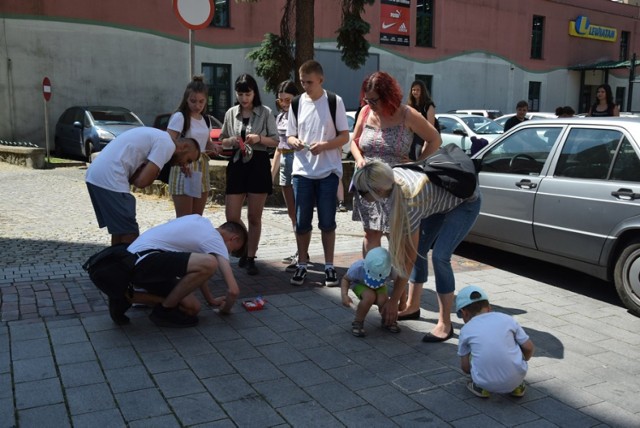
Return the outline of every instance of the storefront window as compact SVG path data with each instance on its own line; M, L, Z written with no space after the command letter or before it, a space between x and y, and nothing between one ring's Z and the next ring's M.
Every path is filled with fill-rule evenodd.
M214 16L209 26L218 27L230 27L229 12L229 0L215 0L214 4L215 4Z
M205 83L207 84L209 91L207 103L207 111L221 121L223 121L225 113L231 105L231 64L220 64L202 63L202 73L205 77Z

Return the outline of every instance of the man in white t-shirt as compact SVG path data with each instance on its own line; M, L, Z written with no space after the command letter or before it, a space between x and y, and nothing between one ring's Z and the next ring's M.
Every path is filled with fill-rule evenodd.
M196 315L200 310L200 303L193 293L199 287L209 303L220 306L220 313L229 314L240 292L229 261L229 254L238 255L245 251L247 239L247 232L244 226L234 222L226 222L216 229L209 220L197 214L193 214L174 219L143 232L126 250L138 256L131 281L137 289L144 289L147 293L135 293L131 303L157 303L150 316L151 320L160 326L177 327L188 327L197 324L198 320ZM216 299L212 297L206 282L219 270L227 286L226 295ZM116 322L125 323L129 321L124 314L131 304L123 303L119 308L119 313L110 313ZM116 310L110 306L110 310Z
M135 198L130 193L130 185L140 188L144 188L152 184L166 163L182 165L192 162L200 156L199 144L194 140L189 138L178 139L175 144L167 132L149 127L137 127L122 133L104 148L89 167L86 174L86 182L91 200L100 228L107 227L110 234L112 245L133 242L139 234L139 230L135 213Z
M302 64L299 70L300 80L305 92L300 96L297 114L288 114L287 139L290 146L296 150L293 164L292 179L296 212L296 238L298 250L298 264L294 275L290 281L292 285L298 286L304 284L307 274L308 251L311 237L313 213L315 204L318 214L318 226L321 231L325 262L325 286L338 286L337 276L333 264L336 224L335 220L336 212L335 201L338 184L342 177L342 162L340 149L349 139L348 125L345 108L342 99L336 95L335 125L331 114L328 95L322 86L324 78L322 66L316 61L310 60Z

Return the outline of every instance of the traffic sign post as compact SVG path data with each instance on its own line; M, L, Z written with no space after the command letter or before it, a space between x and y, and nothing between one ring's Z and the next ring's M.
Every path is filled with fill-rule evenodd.
M189 41L190 73L189 80L195 73L195 30L206 28L210 23L214 16L215 8L214 0L173 0L173 10L181 24L189 29Z
M42 84L43 90L44 101L45 131L45 143L47 159L47 163L50 164L49 136L49 131L48 108L48 101L50 100L52 93L52 89L50 80L48 77L44 77Z

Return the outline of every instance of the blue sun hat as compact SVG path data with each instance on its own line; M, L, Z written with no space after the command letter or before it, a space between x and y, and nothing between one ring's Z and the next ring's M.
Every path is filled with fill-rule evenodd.
M391 271L391 260L389 252L380 246L369 251L366 256L364 262L365 277L364 281L367 286L374 289L379 288L384 285Z
M487 301L489 300L488 296L484 290L479 287L474 285L469 286L465 287L459 291L455 299L456 308L456 312L459 318L462 318L462 314L461 310L467 306L478 301L486 300Z

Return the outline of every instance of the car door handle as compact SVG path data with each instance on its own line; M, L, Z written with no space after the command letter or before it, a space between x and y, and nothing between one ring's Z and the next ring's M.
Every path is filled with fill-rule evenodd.
M532 183L530 180L524 179L519 182L516 182L515 185L520 188L527 189L533 189L537 187L537 185L536 183Z
M630 189L629 189L622 188L617 191L615 191L611 192L611 195L619 199L626 200L631 200L640 199L640 195L639 193L635 193Z

